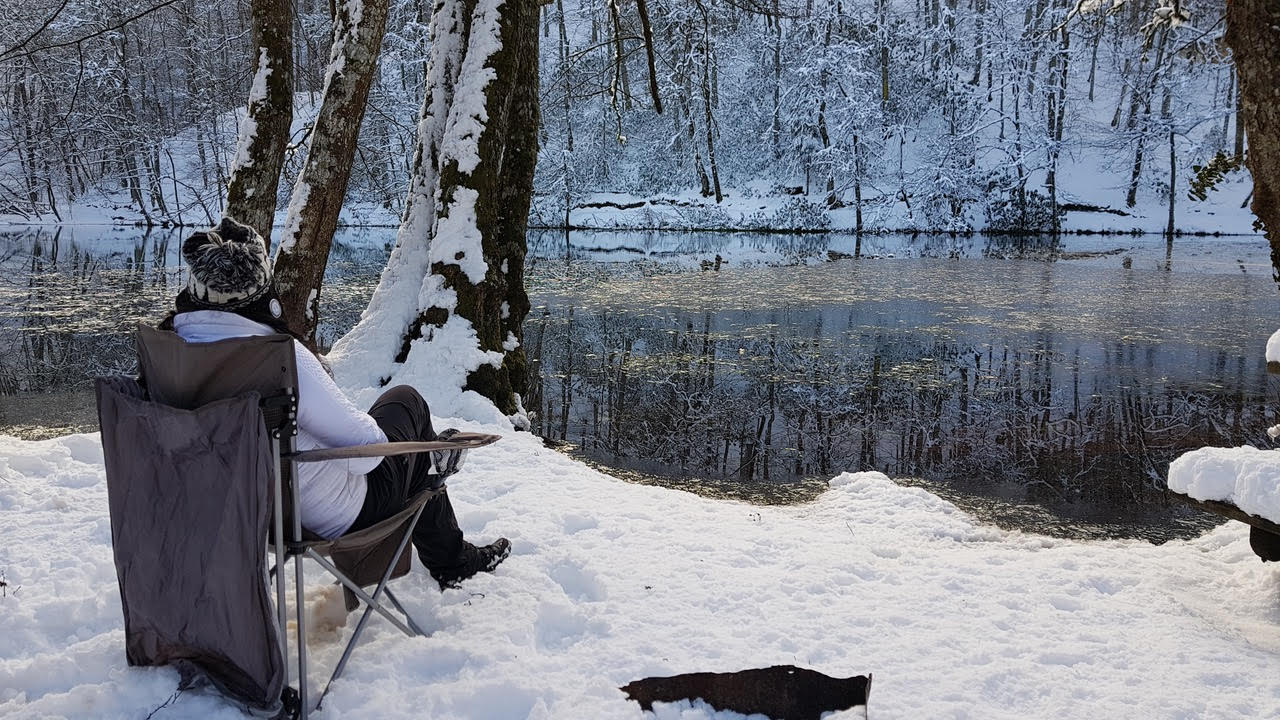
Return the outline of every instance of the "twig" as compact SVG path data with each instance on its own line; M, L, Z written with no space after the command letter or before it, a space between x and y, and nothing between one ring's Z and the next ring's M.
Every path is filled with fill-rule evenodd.
M63 0L59 6L43 23L43 24L26 38L16 45L3 53L0 53L0 59L9 55L25 46L46 30L68 4L68 0Z
M163 703L146 716L145 720L150 720L157 713L164 708L173 704L178 698L182 692L182 688L179 688Z
M114 25L86 35L74 40L46 45L24 52L18 53L22 45L17 46L0 54L0 61L6 61L14 58L28 56L42 51L76 45L93 38L122 28L134 21L159 10L174 4L179 0L163 0L163 1L145 10L139 12Z

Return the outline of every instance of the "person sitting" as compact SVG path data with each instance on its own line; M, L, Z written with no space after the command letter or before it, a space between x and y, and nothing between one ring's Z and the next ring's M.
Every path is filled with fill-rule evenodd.
M204 343L228 338L282 333L294 337L298 376L297 445L298 451L398 441L428 441L436 439L427 403L415 388L402 384L384 392L366 414L354 406L336 385L318 356L301 343L282 318L282 307L273 284L272 266L263 238L252 228L226 216L216 227L190 235L181 250L188 267L188 282L160 327L173 330L187 342ZM364 529L403 510L411 498L432 485L430 453L298 464L297 476L301 522L310 531L328 539ZM446 491L428 501L411 537L420 559L442 590L481 572L493 571L510 553L510 542L504 537L481 547L465 541Z

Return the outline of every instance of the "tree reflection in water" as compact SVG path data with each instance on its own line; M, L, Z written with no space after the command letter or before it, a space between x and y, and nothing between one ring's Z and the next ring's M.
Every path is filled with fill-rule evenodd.
M759 502L787 502L814 497L830 476L845 470L880 469L901 482L923 484L985 517L1016 527L1069 534L1168 538L1200 529L1210 520L1165 507L1163 492L1166 464L1181 451L1205 445L1271 444L1265 433L1276 398L1268 383L1262 350L1279 310L1265 273L1201 274L1124 268L1117 256L1106 267L1067 262L1051 240L998 238L846 239L821 236L583 234L566 259L562 234L531 235L530 291L535 307L525 326L532 389L524 404L535 416L535 431L622 476ZM159 319L181 283L180 232L126 230L83 232L35 230L0 235L0 430L38 437L96 428L90 389L96 375L133 372L132 325ZM323 297L322 344L346 331L363 310L394 239L394 230L343 231L334 246ZM701 259L723 255L722 271ZM896 252L936 258L885 259Z
M666 484L759 499L791 499L800 484L847 470L873 469L930 485L1039 507L1066 534L1166 538L1201 528L1209 521L1169 507L1164 496L1166 465L1182 451L1206 445L1268 445L1268 386L1260 344L1265 341L1265 300L1253 305L1237 278L1207 294L1219 278L1185 278L1185 285L1121 270L1091 279L1120 285L1078 292L1060 272L1023 265L999 280L984 277L991 266L976 262L957 268L946 262L880 264L872 276L847 260L851 290L837 287L841 271L826 266L739 272L737 281L695 275L617 279L599 294L594 280L565 278L533 313L525 334L534 382L526 406L538 412L535 430L591 460ZM751 286L769 272L793 278L761 293ZM885 273L906 274L923 283L911 288L884 278ZM980 276L965 283L941 282L955 273ZM1200 320L1220 323L1216 328L1196 328Z

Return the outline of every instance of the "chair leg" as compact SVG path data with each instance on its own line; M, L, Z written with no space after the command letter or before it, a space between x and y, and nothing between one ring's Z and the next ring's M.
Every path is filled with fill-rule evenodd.
M385 594L399 612L404 615L407 623L419 636L425 637L428 635L416 622L410 613L406 610L393 593L390 587L385 589Z
M318 711L332 684L342 673L357 643L359 638L376 606L375 604L367 604L354 632L321 695L316 706Z
M366 602L366 607L340 659L322 693L316 705L316 709L319 710L333 683L342 673L367 623L373 612L377 608L376 597L379 593L375 590L373 597L374 603ZM427 635L404 608L389 587L383 590L388 598L400 613L404 615L408 624L417 635L423 637Z
M389 590L388 584L398 562L409 545L414 527L425 509L425 503L420 505L407 525L408 529L403 535L396 550L373 593L369 594L313 548L307 548L305 553L337 578L339 582L365 603L366 607L339 661L314 707L319 710L333 683L342 673L372 613L377 611L409 637L427 635ZM407 625L385 608L377 597L385 591L396 609L404 615ZM305 710L305 693L303 704Z
M277 622L277 633L281 647L281 658L286 667L286 682L288 658L286 589L283 574L285 559L283 517L283 495L281 467L281 444L279 438L273 437L270 442L273 461L273 522L275 545L275 564L268 578L274 578L276 584Z
M376 610L399 629L407 635L414 636L415 632L388 610L374 597L353 582L321 555L310 548L307 551L307 556L314 560L326 570L335 576L343 585L349 589L372 610ZM383 589L381 585L375 591L375 595Z
M298 676L301 711L301 720L307 720L307 686L306 635L304 595L305 586L303 566L303 556L299 555L294 557L295 569L295 607L297 634L299 676Z
M306 552L331 572L358 597L366 603L366 607L340 660L324 689L316 706L319 709L332 684L342 673L372 613L376 610L409 636L425 636L425 634L387 587L399 559L406 550L412 535L412 531L425 508L425 504L419 507L400 542L397 550L372 595L367 593L311 548ZM385 609L377 599L384 590L395 607L405 616L408 626L401 622Z
M298 676L301 720L308 720L308 690L306 652L305 593L305 581L303 563L303 555L294 555L295 577L295 606L298 652ZM294 542L300 542L302 538L302 529L300 513L294 512L291 533ZM291 507L298 508L300 504L298 484L293 482L290 489L291 495ZM291 477L297 478L297 463L291 459L290 463Z

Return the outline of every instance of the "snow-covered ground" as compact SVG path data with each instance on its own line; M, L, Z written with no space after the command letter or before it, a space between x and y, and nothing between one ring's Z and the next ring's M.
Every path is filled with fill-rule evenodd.
M625 230L752 230L853 232L857 227L857 211L853 205L827 210L822 194L799 196L780 194L765 181L753 181L740 188L729 188L721 204L700 195L695 189L643 196L619 192L595 192L576 199L568 221L576 229ZM1151 200L1131 209L1116 201L1111 186L1100 185L1102 176L1068 177L1078 190L1061 201L1092 209L1066 211L1061 226L1066 233L1163 234L1168 226L1167 206ZM1253 227L1255 219L1246 202L1252 192L1252 181L1246 171L1236 171L1200 201L1178 197L1174 223L1179 233L1262 237ZM139 225L144 220L125 194L92 193L64 206L61 220L48 214L30 218L0 214L0 227L50 226ZM349 198L339 216L340 227L398 227L402 221L398 211L378 203ZM927 231L903 206L876 207L868 197L863 221L866 232L900 232ZM559 227L564 220L558 196L535 194L530 221L535 226ZM216 198L204 199L204 205L183 215L184 224L195 226L212 225L220 211ZM275 226L285 227L287 207L276 211ZM812 212L787 209L801 200Z
M899 487L878 473L842 474L810 505L760 507L619 481L544 447L534 436L506 431L502 443L474 453L450 490L463 527L471 538L511 537L515 552L498 570L442 594L420 569L401 581L401 595L433 634L412 640L375 618L343 679L334 687L321 718L643 718L616 687L645 676L795 664L835 675L875 673L869 705L871 718L1280 718L1280 570L1259 563L1248 548L1246 526L1231 522L1197 539L1156 546L1134 541L1078 542L987 527L922 489ZM0 568L7 584L0 599L0 717L142 718L170 698L179 679L175 670L126 667L119 595L115 581L100 442L92 433L36 442L0 437ZM312 683L322 683L355 623L343 621L341 593L310 572ZM155 718L236 718L242 713L212 694L183 693ZM697 704L658 706L659 719L742 718Z
M596 192L576 199L568 221L576 229L674 229L821 230L852 232L857 228L857 208L851 204L831 210L824 207L821 193L804 196L779 194L764 181L753 181L740 188L730 188L720 204L692 189L683 192L641 196L618 192ZM1069 233L1164 233L1168 225L1168 205L1150 199L1134 208L1127 208L1107 177L1090 166L1067 176L1063 183L1072 190L1060 202L1079 208L1063 212L1062 230ZM1252 228L1255 219L1246 202L1252 193L1252 180L1246 171L1236 171L1208 193L1203 201L1178 196L1175 211L1175 229L1184 234L1260 235ZM867 232L905 232L934 230L913 217L905 206L867 196L862 225ZM563 224L563 204L556 208L557 196L537 195L530 220L536 225L558 226ZM377 208L354 210L352 218L367 218L374 225ZM794 203L806 202L810 212L795 211ZM813 221L822 217L830 224L820 225ZM975 220L975 230L985 225Z

